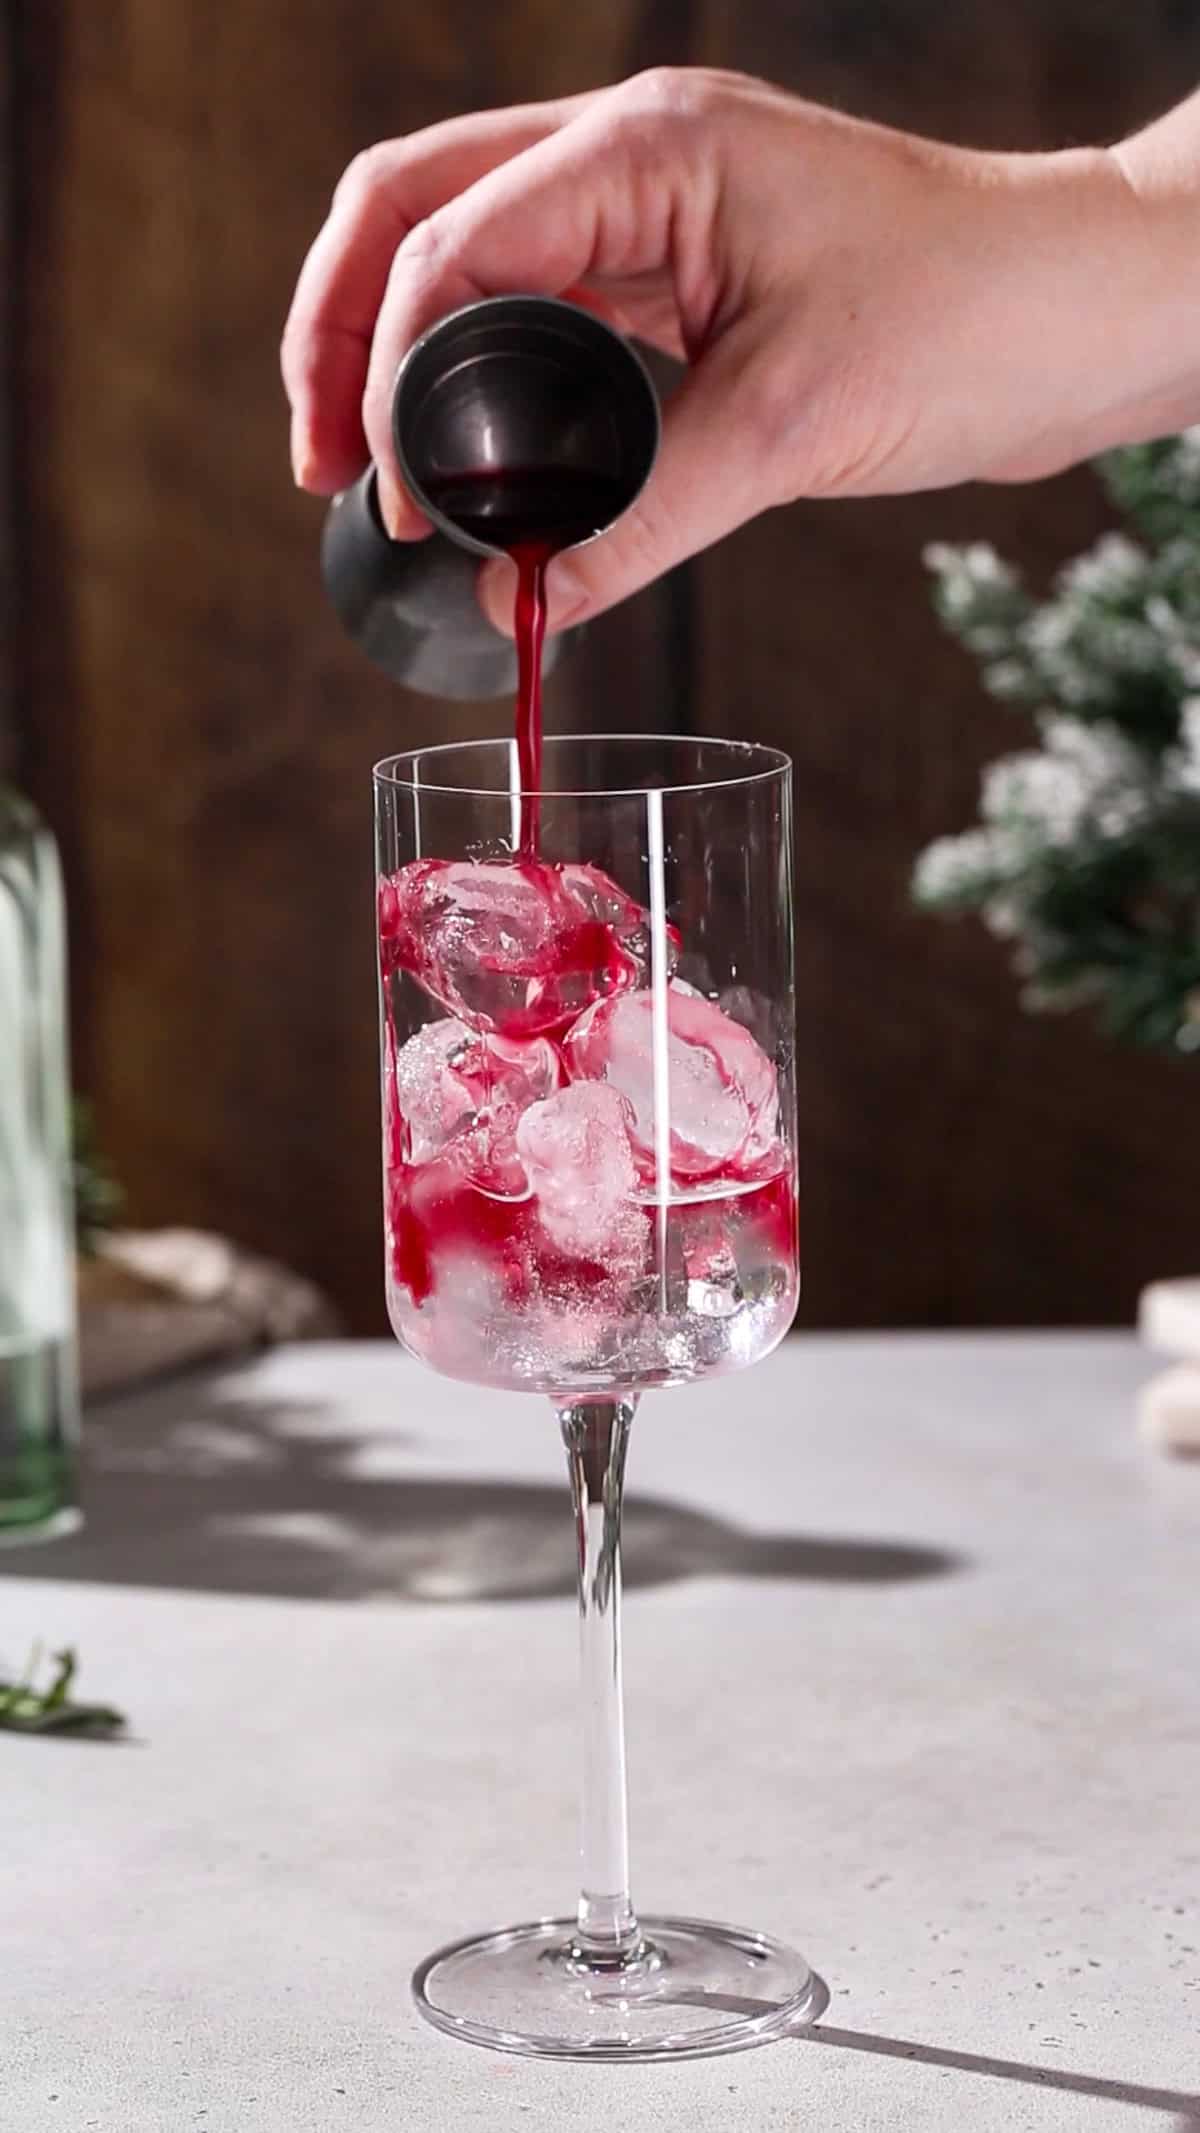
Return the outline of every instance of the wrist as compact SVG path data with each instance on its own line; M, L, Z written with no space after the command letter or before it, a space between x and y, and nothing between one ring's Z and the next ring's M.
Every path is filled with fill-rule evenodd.
M1084 456L1186 427L1200 417L1200 163L1189 166L1155 130L1114 147L1066 155L1081 194L1075 298L1080 342L1078 430Z

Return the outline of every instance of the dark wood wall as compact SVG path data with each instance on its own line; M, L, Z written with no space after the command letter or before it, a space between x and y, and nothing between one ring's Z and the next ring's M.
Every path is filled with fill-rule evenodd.
M10 144L17 204L7 393L20 425L11 492L13 656L25 775L62 835L72 895L77 1065L139 1220L210 1223L291 1260L327 1286L360 1329L381 1323L367 767L392 747L496 728L496 707L448 707L394 692L341 639L316 586L317 508L290 489L275 348L296 265L353 150L466 106L573 89L664 59L741 65L862 112L958 138L1023 146L1109 134L1185 92L1200 69L1200 7L1189 0L977 0L962 10L925 0L498 0L346 8L332 0L170 0L7 0L18 103ZM801 1097L810 1324L1122 1319L1142 1278L1195 1261L1200 1182L1194 1072L1109 1051L1084 1027L1023 1020L999 953L976 929L943 930L907 910L906 873L922 840L969 817L980 762L1016 737L931 619L918 553L931 536L992 538L1044 573L1104 522L1085 473L1035 488L778 512L597 627L551 685L556 723L678 725L784 741L797 757Z

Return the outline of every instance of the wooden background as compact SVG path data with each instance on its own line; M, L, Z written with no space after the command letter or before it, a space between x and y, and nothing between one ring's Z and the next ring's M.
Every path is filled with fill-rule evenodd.
M359 1330L381 1325L367 767L378 754L428 738L496 729L495 707L449 708L393 691L343 641L319 594L315 558L320 510L290 489L275 349L294 274L339 172L356 148L464 107L569 90L664 60L736 64L863 113L979 144L1037 145L1109 136L1186 92L1200 71L1198 0L981 0L956 10L933 0L455 0L353 7L336 0L55 0L6 0L11 216L4 393L15 439L5 507L10 698L23 774L62 836L72 896L76 1064L139 1221L209 1223L293 1262L324 1284ZM797 757L801 1112L806 1181L806 1323L847 1325L1124 1320L1141 1280L1200 1260L1197 1071L1107 1050L1084 1025L1023 1019L1001 954L977 927L942 928L907 909L907 871L921 842L970 818L981 761L1021 737L932 621L918 554L929 537L989 537L1042 576L1105 523L1086 472L1033 488L777 512L598 626L551 686L554 722L668 725L782 741Z

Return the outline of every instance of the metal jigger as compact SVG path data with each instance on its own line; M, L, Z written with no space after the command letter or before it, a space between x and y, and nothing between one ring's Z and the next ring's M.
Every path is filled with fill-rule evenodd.
M391 541L379 518L374 465L332 503L322 533L323 582L348 632L377 665L406 687L447 698L468 699L509 694L517 685L514 647L489 624L476 600L477 559L503 552L465 533L431 502L424 485L460 474L514 469L602 476L610 486L613 506L601 533L637 498L654 463L661 428L657 394L645 366L630 344L590 312L562 300L533 296L506 296L481 300L440 320L413 344L398 369L393 400L393 430L400 470L411 495L436 528L425 541ZM569 633L547 640L544 667L549 671Z

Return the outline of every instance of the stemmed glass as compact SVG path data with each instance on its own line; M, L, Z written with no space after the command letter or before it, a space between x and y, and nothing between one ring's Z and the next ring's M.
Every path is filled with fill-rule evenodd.
M789 762L777 752L742 743L675 736L547 738L540 794L521 794L513 742L450 744L391 758L375 769L388 1309L398 1340L432 1369L477 1384L542 1393L554 1403L566 1448L576 1524L583 1703L581 1890L576 1919L546 1919L462 1940L423 1961L412 1980L419 2010L435 2025L476 2042L536 2055L644 2059L736 2049L810 2018L819 1988L802 1958L763 1934L689 1918L638 1917L629 1893L620 1631L620 1528L626 1449L640 1393L744 1367L763 1358L787 1332L798 1297ZM538 820L538 859L520 858L525 809Z

